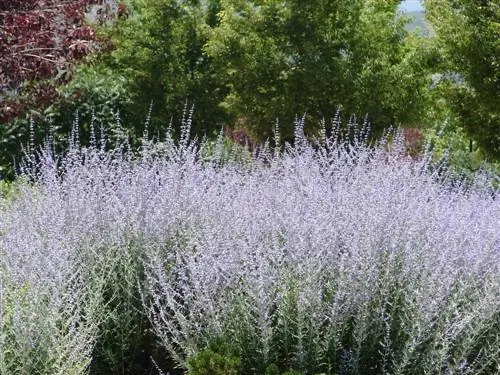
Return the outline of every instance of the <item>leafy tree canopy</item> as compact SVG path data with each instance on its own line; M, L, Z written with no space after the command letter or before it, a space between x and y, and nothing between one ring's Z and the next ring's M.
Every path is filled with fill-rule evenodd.
M428 18L435 32L435 37L434 41L441 50L443 57L443 61L441 65L442 83L448 87L448 98L451 105L459 116L462 127L481 147L491 157L500 161L500 98L498 94L500 90L500 3L493 1L474 1L470 0L448 1L426 0L425 5Z
M111 39L116 49L101 61L116 74L126 77L127 82L126 86L130 99L126 106L122 106L121 113L124 122L140 128L140 135L148 109L151 105L150 131L155 135L164 132L170 120L179 120L187 101L189 107L194 106L194 131L200 133L210 132L219 127L226 118L224 112L217 106L222 96L222 89L218 83L213 64L203 49L210 30L210 24L216 22L216 14L218 10L216 2L165 0L131 0L130 5L130 17L106 32Z
M342 0L338 1L318 0L306 1L283 0L263 1L221 0L221 9L219 13L219 24L211 34L205 49L216 65L228 92L222 103L223 107L236 116L259 136L268 136L276 117L280 117L282 124L292 124L294 116L308 112L310 120L308 124L315 124L322 117L330 118L340 104L346 113L356 113L362 117L366 112L377 131L395 122L408 122L419 110L418 106L421 90L427 78L411 61L412 45L406 42L408 36L404 28L405 19L397 16L398 1L383 1Z

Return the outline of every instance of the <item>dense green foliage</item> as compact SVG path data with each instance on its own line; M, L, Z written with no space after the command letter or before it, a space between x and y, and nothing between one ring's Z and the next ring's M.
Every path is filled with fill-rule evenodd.
M428 18L435 32L435 42L441 51L443 59L440 66L441 82L447 89L446 96L455 113L459 116L459 122L469 136L473 138L490 157L498 160L500 156L500 98L498 94L500 90L500 65L499 61L500 51L500 6L498 2L490 1L443 1L427 0L425 4Z
M168 126L179 127L185 108L194 108L192 132L200 136L215 137L221 127L241 129L259 142L272 138L275 121L279 119L283 140L291 139L294 119L305 115L309 135L321 132L320 122L324 118L328 122L340 107L344 117L368 118L374 135L378 136L390 125L425 129L428 137L444 128L447 137L464 133L470 138L464 148L451 151L463 155L473 151L475 155L453 156L453 160L475 159L465 169L475 169L486 157L491 161L499 158L499 109L498 27L499 7L492 1L481 7L470 1L460 2L426 1L426 17L432 25L427 36L409 32L407 24L411 18L398 13L400 1L348 0L331 1L323 0L300 1L296 0L128 0L119 2L117 19L92 26L105 47L75 68L70 81L55 88L57 100L31 109L29 113L2 124L0 140L0 171L4 177L12 177L22 155L21 146L28 143L30 114L35 120L35 137L40 141L48 134L58 140L67 141L76 114L80 124L81 138L87 140L92 124L99 130L102 123L108 134L123 133L135 143L143 133L145 121L149 124L149 136L163 139ZM118 131L115 124L118 114L121 120Z
M220 338L210 343L206 349L202 350L188 360L188 375L237 375L241 369L241 360L235 350L231 346L228 341Z
M153 135L160 131L162 138L170 119L177 121L181 116L186 100L189 106L195 105L194 120L195 129L201 133L220 127L220 123L225 118L223 112L216 106L222 95L216 93L220 90L215 79L213 66L203 50L209 33L208 19L211 13L198 1L180 2L176 0L151 1L147 0L133 0L131 4L131 16L108 31L115 46L115 50L103 59L104 64L127 78L127 89L130 96L131 103L121 107L121 114L124 122L132 124L138 128L138 135L142 134L142 125L146 116L148 107L152 104L150 124Z
M219 26L215 28L207 45L207 50L229 90L221 105L261 137L270 136L275 119L279 117L284 128L291 130L294 117L308 112L310 125L318 127L320 118L330 118L339 105L348 114L356 114L362 117L367 113L372 125L379 130L397 122L409 123L418 111L421 88L425 86L426 77L417 65L412 64L412 45L407 43L403 19L395 17L399 1L307 1L245 1L223 0Z

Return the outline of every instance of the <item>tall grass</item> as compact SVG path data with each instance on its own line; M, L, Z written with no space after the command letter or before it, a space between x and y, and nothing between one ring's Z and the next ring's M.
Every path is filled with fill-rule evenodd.
M273 149L263 147L251 157L231 157L220 140L214 147L189 141L189 121L185 121L180 142L174 142L170 134L161 142L144 141L136 154L123 143L107 152L104 140L81 148L76 131L66 155L54 155L49 144L27 160L24 183L8 202L3 202L0 217L1 284L0 373L33 374L146 373L154 359L165 372L175 366L193 373L280 374L292 369L305 374L491 374L500 371L500 244L498 192L482 180L469 187L447 179L446 171L429 168L429 155L411 161L399 147L388 147L384 142L368 147L364 133L342 138L338 130L312 144L304 136L300 120L296 125L296 145Z

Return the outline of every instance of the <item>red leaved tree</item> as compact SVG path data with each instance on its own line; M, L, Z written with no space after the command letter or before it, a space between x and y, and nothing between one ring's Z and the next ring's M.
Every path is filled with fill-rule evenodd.
M4 124L21 115L30 109L38 109L51 102L57 97L56 90L57 85L68 82L74 62L82 59L101 45L93 29L86 21L86 14L91 11L103 20L118 9L114 1L106 0L0 0L0 123Z

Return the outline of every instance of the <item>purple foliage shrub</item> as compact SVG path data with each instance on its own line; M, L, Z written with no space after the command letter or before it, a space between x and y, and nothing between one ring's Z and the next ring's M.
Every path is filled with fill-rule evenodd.
M0 367L40 373L84 373L88 368L100 331L119 315L126 325L128 314L144 314L150 319L155 335L179 368L187 368L187 361L221 337L239 353L244 373L262 374L271 363L283 371L293 368L308 373L476 374L497 372L500 343L500 206L497 194L479 184L467 188L446 182L446 175L429 172L427 156L417 161L409 159L397 147L367 146L362 134L347 143L335 133L310 146L298 120L295 145L272 151L266 146L253 159L220 163L220 141L207 157L209 146L188 141L189 124L185 125L179 144L169 136L162 142L144 142L138 155L119 145L110 152L95 144L83 149L75 141L66 155L56 158L47 146L26 174L35 182L22 184L16 199L4 204L0 216L1 286ZM138 301L112 305L119 294L141 295L140 310L127 310ZM104 291L110 288L118 294L106 300ZM36 365L37 357L53 368Z

